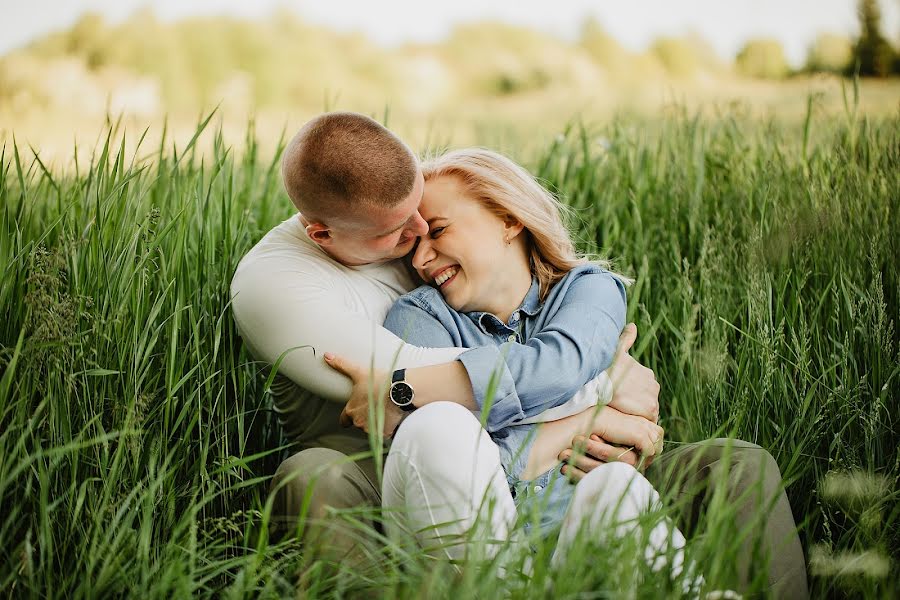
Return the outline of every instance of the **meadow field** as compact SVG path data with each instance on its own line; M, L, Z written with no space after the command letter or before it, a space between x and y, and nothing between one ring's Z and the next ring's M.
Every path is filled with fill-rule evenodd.
M189 144L170 144L158 130L154 146L123 144L124 134L113 122L89 158L59 171L19 144L5 143L0 160L0 301L4 316L0 325L0 588L9 597L284 597L300 593L300 597L513 598L674 597L680 586L639 570L634 544L598 549L588 541L560 572L547 568L553 540L532 539L537 561L533 578L495 562L461 570L389 544L370 544L369 567L327 564L294 539L269 540L267 485L290 443L283 439L266 392L266 369L243 349L229 310L229 284L238 261L265 232L293 211L281 186L276 143L257 140L251 127L243 140L223 137L206 118ZM657 372L663 423L669 444L730 435L767 447L782 470L807 559L813 597L898 598L897 562L900 557L900 331L900 115L863 116L850 101L844 112L787 123L729 111L714 115L671 109L654 122L625 116L584 125L575 119L555 137L506 139L505 147L574 208L572 227L581 249L603 254L637 281L629 292L629 318L638 324L637 358ZM690 553L713 587L732 588L734 543L726 505L705 514L689 536ZM338 516L358 524L358 512Z

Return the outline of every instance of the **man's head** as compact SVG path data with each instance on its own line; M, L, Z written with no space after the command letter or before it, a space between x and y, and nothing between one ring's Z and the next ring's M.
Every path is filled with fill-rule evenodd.
M423 192L424 183L416 158L407 146L392 133L372 119L356 113L325 113L305 124L287 146L282 162L282 170L285 189L302 216L308 236L339 262L349 265L376 263L403 256L411 250L417 237L427 232L428 228L418 211Z

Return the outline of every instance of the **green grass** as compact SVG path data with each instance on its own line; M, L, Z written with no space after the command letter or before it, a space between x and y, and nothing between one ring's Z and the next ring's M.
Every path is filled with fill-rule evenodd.
M50 172L29 150L6 145L0 161L0 300L5 318L0 323L0 589L15 597L291 595L299 572L309 596L461 597L597 597L635 593L638 597L668 596L652 576L637 582L634 547L584 548L560 573L543 564L553 544L537 539L538 566L531 582L493 563L455 575L448 566L385 544L376 568L337 572L291 540L269 543L266 488L285 447L264 389L264 369L242 350L227 304L230 278L240 258L268 229L291 213L275 160L264 159L251 130L239 157L217 136L210 154L164 145L126 155L115 124L91 161L66 174ZM708 120L681 113L654 124L623 118L599 127L575 127L526 156L517 156L576 208L579 244L614 257L619 268L638 279L629 294L629 316L639 326L638 358L658 373L667 439L685 441L730 434L769 448L783 471L810 567L814 595L885 597L900 595L899 584L880 567L900 559L900 349L897 321L900 310L900 119L858 119L850 109L841 121L811 118L804 128L725 115ZM717 585L728 586L731 561L723 515L710 512L692 537L691 552Z

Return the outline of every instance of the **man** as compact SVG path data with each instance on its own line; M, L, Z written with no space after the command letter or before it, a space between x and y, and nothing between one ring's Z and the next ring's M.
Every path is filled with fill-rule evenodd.
M305 125L286 148L282 164L285 189L300 213L272 229L242 260L232 281L233 311L240 332L251 354L278 369L271 391L284 431L300 450L281 464L273 481L273 525L294 530L299 514L318 522L326 517L329 508L378 507L381 494L375 459L351 460L349 456L370 451L369 438L357 429L342 429L338 423L369 409L358 397L347 404L351 389L349 379L324 364L324 352L333 352L353 363L393 371L411 382L416 394L436 394L479 410L488 392L493 365L463 364L459 348L417 348L404 343L380 325L392 303L415 284L402 259L429 229L418 211L424 184L415 156L396 136L370 118L350 113L329 113L316 118ZM765 526L764 549L787 560L773 561L768 578L775 591L798 597L806 594L805 569L790 510L780 484L780 474L770 455L758 446L739 444L686 446L665 456L646 475L661 489L681 489L695 501L686 503L687 518L695 517L711 476L726 483L727 494L747 507L737 516L746 520L753 516L753 500L740 495L761 478L765 495L775 498L775 506ZM658 387L651 372L622 352L612 371L583 391L584 395L611 388L610 379L618 382L612 392L623 402L641 407L648 418L656 420ZM501 378L485 425L498 427L536 414L520 397L515 385L527 390L527 383ZM576 458L571 473L574 479L610 457L634 463L638 457L597 439L587 441L588 456ZM416 431L424 444L441 438L448 446L455 443L440 418L429 419L428 407L418 410ZM389 434L406 414L396 403L384 401L384 431ZM421 452L409 469L428 474L433 453ZM462 490L471 473L459 472L456 481L441 480L438 495L457 482ZM354 542L333 527L327 529L333 544ZM470 506L460 521L471 522L478 507ZM514 349L505 360L517 361ZM624 349L634 340L631 329ZM739 567L745 579L749 567ZM426 373L417 379L408 373ZM419 487L432 485L421 479Z

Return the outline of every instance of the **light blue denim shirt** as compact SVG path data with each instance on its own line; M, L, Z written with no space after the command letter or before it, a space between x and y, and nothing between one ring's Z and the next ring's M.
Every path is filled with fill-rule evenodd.
M521 305L505 323L492 314L484 312L459 313L447 305L439 291L431 286L422 286L399 298L386 317L384 326L413 345L433 347L470 347L458 357L468 371L477 405L484 412L486 398L490 395L493 399L487 413L486 428L493 435L523 419L564 403L587 382L610 366L625 321L626 303L624 286L618 278L600 266L588 264L576 267L552 287L544 302L540 302L538 282L535 278Z

